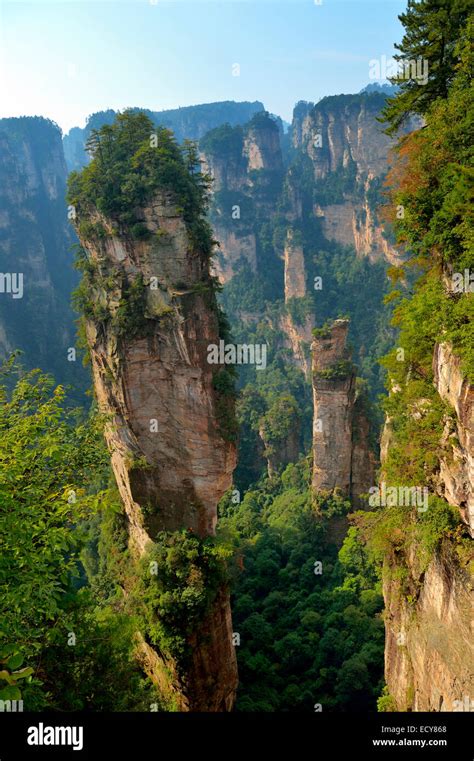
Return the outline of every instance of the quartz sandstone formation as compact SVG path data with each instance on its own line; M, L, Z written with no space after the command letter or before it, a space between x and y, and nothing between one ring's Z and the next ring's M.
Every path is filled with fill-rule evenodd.
M290 349L293 363L303 371L307 379L310 380L311 368L310 346L312 339L312 330L314 326L314 316L306 314L302 322L297 322L292 316L290 300L305 298L306 292L306 271L303 247L299 240L299 236L292 227L288 227L283 253L284 269L284 297L287 310L281 315L278 327L281 332L281 343L282 347Z
M306 155L312 163L317 197L320 190L325 196L333 177L346 175L346 183L340 192L340 198L335 202L328 193L327 200L315 203L313 213L321 219L322 231L326 238L354 248L358 256L368 256L372 262L382 258L393 264L399 263L401 254L383 235L382 226L371 203L372 190L379 187L389 167L390 153L396 141L384 134L382 126L377 119L384 102L384 96L380 94L362 94L324 97L318 104L300 103L295 109L292 128L293 147ZM406 126L408 131L416 125L410 123Z
M386 631L385 658L385 679L398 711L449 711L472 710L472 586L464 563L460 563L455 544L446 541L432 556L427 567L422 566L416 547L412 545L406 554L387 558L384 568L385 625ZM446 342L435 346L433 358L434 382L439 395L453 410L445 419L445 427L440 445L440 456L436 490L438 495L459 508L460 514L472 536L473 528L473 408L474 388L463 376L459 359ZM390 421L386 421L382 461L390 448L392 436Z
M147 207L136 211L151 236L143 240L132 240L125 231L118 233L107 219L98 216L91 221L102 224L107 234L100 238L81 236L88 258L99 274L93 298L112 318L103 322L88 319L86 325L95 389L101 411L107 415L106 437L112 460L112 465L127 517L130 547L135 558L139 558L158 531L188 530L203 538L215 534L218 500L230 486L236 457L234 444L223 434L219 412L220 399L214 387L216 367L207 363L207 346L219 342L218 314L209 276L207 257L192 245L182 215L171 192L159 191ZM203 711L231 710L238 682L228 592L222 588L201 626L191 635L192 662L184 677L165 654L156 652L141 638L141 661L164 694L173 696L180 710ZM120 330L119 310L128 289L143 279L143 302L136 317L138 326ZM108 279L108 288L100 287L104 279Z
M254 126L251 121L246 131L244 142L243 153L247 160L247 171L258 170L263 170L279 171L283 169L279 130L277 124L268 120L268 123L263 126Z
M265 107L261 101L247 102L222 101L217 102L160 111L148 112L154 123L170 129L180 143L186 140L198 140L209 131L225 123L232 125L245 124L254 114L262 111ZM79 170L88 164L90 159L85 149L86 142L90 135L92 126L97 129L109 122L111 115L115 116L117 112L109 110L92 114L88 119L85 128L74 127L63 137L64 151L69 170Z
M385 679L398 711L444 711L467 710L461 707L467 695L470 706L472 698L472 640L471 635L472 601L469 580L460 570L455 557L449 553L437 553L425 570L420 567L415 548L407 557L399 558L398 563L387 563L384 570L385 628ZM408 577L402 590L401 572L408 569Z
M316 337L312 345L314 414L313 423L313 472L312 485L315 492L331 492L338 490L359 505L360 494L365 494L374 482L375 458L369 444L369 425L360 401L356 396L355 374L346 345L349 323L347 319L336 319L323 335Z
M460 359L453 352L449 344L443 343L435 345L433 360L434 383L441 398L454 410L452 431L449 425L446 426L445 437L450 444L451 456L440 458L439 492L450 504L458 507L462 518L469 528L470 534L474 539L474 386L462 375Z
M294 232L289 227L284 250L284 274L285 302L292 298L303 298L306 294L306 278L303 248L301 244L295 240Z
M203 152L201 156L203 168L213 178L213 193L218 202L213 205L211 216L213 228L220 246L213 261L213 271L222 283L227 283L234 275L241 261L246 261L254 273L258 270L256 238L254 228L254 215L258 208L262 211L265 206L268 213L273 213L274 209L260 192L255 193L255 173L266 178L284 173L279 128L275 121L268 116L256 123L252 121L244 128L241 138L241 149L223 152L218 150ZM219 197L223 192L225 202ZM241 207L242 199L245 207Z
M348 361L349 357L346 347L346 341L349 324L347 320L335 320L327 338L316 338L312 346L313 362L313 397L314 401L313 436L313 489L328 492L337 488L349 496L351 481L352 430L352 423L355 393L355 375ZM347 369L336 377L324 377L340 362L348 363Z
M282 347L291 350L291 361L304 372L307 379L310 380L311 372L311 363L310 346L313 338L312 333L314 322L314 318L310 315L306 316L303 324L296 324L290 313L281 315L279 322L279 328L281 332L280 341Z

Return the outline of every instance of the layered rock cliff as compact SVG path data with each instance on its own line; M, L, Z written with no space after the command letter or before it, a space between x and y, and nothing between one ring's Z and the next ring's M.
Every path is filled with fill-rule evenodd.
M254 273L261 265L257 257L257 233L259 217L274 212L272 203L280 189L283 173L283 165L279 127L275 120L263 111L258 113L242 128L225 125L208 133L201 141L202 161L213 180L213 201L210 218L220 245L214 264L215 272L222 283L229 282L242 262L247 262Z
M386 564L384 572L385 626L385 677L389 691L395 702L396 711L465 711L466 699L471 706L472 680L472 652L471 629L472 605L470 584L467 575L460 570L457 557L450 549L436 554L426 568L422 568L415 545L410 553Z
M160 532L185 532L202 540L215 534L218 501L230 486L235 465L235 445L233 441L233 398L226 369L208 362L208 347L220 344L219 313L209 273L209 240L205 228L199 228L199 220L182 211L187 202L166 186L156 189L142 206L133 208L135 232L139 226L139 238L134 236L128 224L99 212L95 206L79 200L78 229L83 248L91 306L85 305L85 327L91 357L95 391L100 408L107 418L106 435L114 473L126 513L130 548L135 560L145 555ZM189 659L185 665L145 637L141 638L141 661L166 696L172 695L180 710L203 711L231 710L238 681L227 588L221 584L199 626L186 635Z
M334 240L342 244L354 247L358 256L368 256L372 261L384 259L392 263L400 262L400 253L386 237L376 211L376 206L380 199L378 195L384 177L389 167L390 153L396 141L384 134L377 118L384 103L385 95L381 93L365 93L357 95L345 95L326 97L316 104L300 103L295 109L292 133L293 148L301 153L310 161L314 179L314 201L313 212L320 220L324 236L329 240Z
M319 104L301 103L296 105L289 135L282 135L275 121L259 113L243 128L222 127L206 135L200 143L204 165L214 180L214 200L210 218L221 247L215 258L215 273L226 287L237 276L246 277L248 294L242 299L250 304L244 308L232 303L232 315L246 324L255 324L264 318L281 335L281 349L290 350L293 361L309 378L311 370L309 356L310 333L315 324L335 317L328 291L341 290L339 257L350 259L352 250L356 256L380 267L400 261L401 256L382 229L377 210L382 200L383 180L389 166L389 154L395 142L383 133L377 118L385 101L384 93L364 94L324 98ZM281 300L280 315L270 314L265 304ZM313 281L322 274L325 282L318 285ZM357 352L362 349L356 334Z
M469 528L470 534L474 539L474 387L465 377L461 369L461 362L448 343L436 344L433 356L433 372L436 389L441 398L448 403L455 414L451 416L451 420L447 420L443 437L448 447L443 446L443 451L448 453L440 458L438 492L450 504L458 507L462 518Z

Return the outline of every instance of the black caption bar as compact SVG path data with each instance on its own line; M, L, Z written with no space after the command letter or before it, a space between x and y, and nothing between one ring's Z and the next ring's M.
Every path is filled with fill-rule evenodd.
M313 714L189 714L131 713L127 714L41 713L0 713L0 761L15 761L32 758L81 759L116 759L166 758L199 751L207 758L223 758L241 752L243 761L251 751L278 752L278 757L318 759L331 758L329 754L344 751L359 754L361 758L444 758L472 761L472 717L470 712L442 713L325 714L321 712Z

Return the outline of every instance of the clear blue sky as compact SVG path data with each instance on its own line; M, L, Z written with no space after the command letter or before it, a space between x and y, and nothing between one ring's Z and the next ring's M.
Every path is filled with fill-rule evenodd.
M42 115L53 119L66 131L73 126L83 126L87 116L100 109L139 106L155 110L222 100L262 100L267 109L290 121L294 104L299 100L316 100L325 95L356 92L369 82L369 60L393 54L393 42L400 40L402 28L396 16L407 6L405 0L322 0L322 6L311 0L191 0L79 0L24 2L20 0L0 0L0 116ZM232 76L232 64L240 64L240 76Z

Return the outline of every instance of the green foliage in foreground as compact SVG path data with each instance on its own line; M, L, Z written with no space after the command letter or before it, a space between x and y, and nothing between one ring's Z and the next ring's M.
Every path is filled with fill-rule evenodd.
M316 510L308 487L309 471L307 462L288 466L282 475L248 491L239 505L233 505L230 496L223 500L220 530L227 540L233 540L237 557L232 605L234 631L240 634L241 641L237 649L240 679L237 709L241 711L314 711L315 704L320 703L324 711L376 710L376 699L382 688L383 647L382 598L378 574L355 529L351 528L340 551L327 540L332 517L345 513L348 506L338 497L320 501ZM317 561L322 562L322 574L315 573Z
M97 596L93 598L86 589L79 557L86 538L84 519L98 520L100 510L107 508L110 498L102 487L107 479L109 464L103 441L100 421L95 417L88 419L64 407L64 390L39 371L21 374L11 391L15 370L12 361L1 369L6 385L0 387L0 620L2 643L0 654L0 700L24 700L24 710L56 709L65 710L145 710L159 698L133 662L133 619L121 615L118 608ZM116 582L111 585L116 594Z
M135 599L141 622L141 631L159 651L171 655L178 660L178 666L183 668L190 654L188 637L197 630L210 606L227 579L225 561L232 552L216 543L212 538L202 539L184 530L180 532L161 532L155 539L141 563L140 577L134 591Z
M78 422L75 413L63 411L64 388L54 388L52 380L38 371L33 371L20 378L12 393L0 388L0 531L2 538L2 550L0 564L0 583L2 587L2 623L11 639L28 647L28 655L33 656L42 649L44 628L61 616L63 599L70 590L73 576L77 573L77 561L80 538L73 525L91 511L97 510L104 494L92 492L94 473L107 465L97 423Z
M469 186L473 173L472 125L473 121L471 70L473 55L468 43L472 30L472 18L464 25L467 5L461 1L450 5L413 2L404 18L406 33L401 49L404 54L415 51L426 53L431 63L430 85L424 91L413 84L406 85L390 102L385 114L394 127L409 106L426 117L426 125L400 141L398 160L388 176L393 208L403 208L404 213L395 223L398 241L409 245L415 254L411 261L422 269L412 293L401 299L394 311L394 323L399 329L398 346L382 360L388 371L389 396L383 404L388 417L390 443L380 478L389 487L425 489L423 504L385 505L371 512L358 514L355 519L368 548L384 567L387 578L396 575L400 582L400 592L408 604L415 603L422 587L414 575L424 572L433 558L444 553L462 574L468 560L470 539L457 509L438 496L440 460L452 461L457 432L455 411L441 399L434 385L433 357L436 345L447 341L461 360L461 370L468 379L474 380L474 300L470 289L458 292L452 287L452 273L472 265L473 245ZM379 700L379 710L393 711L393 701L386 691ZM399 283L406 273L403 269L393 273ZM400 291L394 291L394 300L400 297ZM444 34L438 38L436 32L442 28Z

